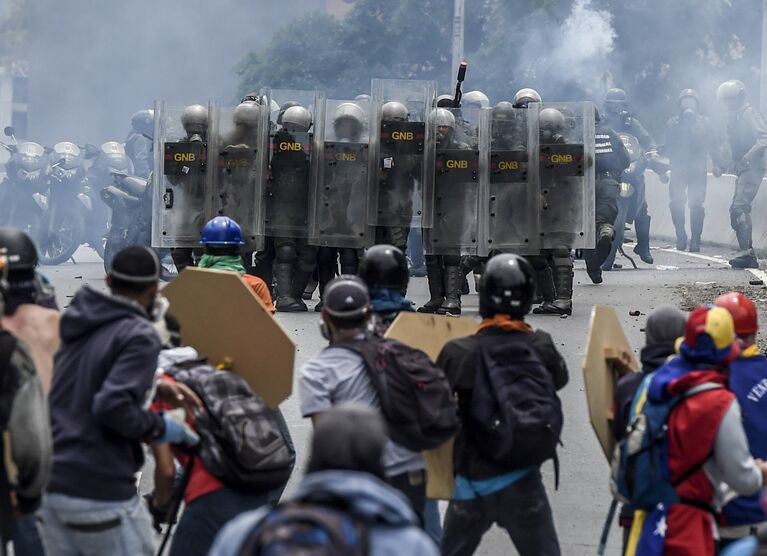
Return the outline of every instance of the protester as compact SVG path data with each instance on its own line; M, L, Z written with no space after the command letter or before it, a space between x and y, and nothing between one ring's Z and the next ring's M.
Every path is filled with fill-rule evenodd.
M12 540L15 555L42 556L43 549L35 524L34 512L38 509L49 476L52 456L51 435L46 398L32 358L22 343L10 332L0 326L0 434L5 438L0 444L0 552L5 553L8 542ZM2 314L11 289L8 278L9 259L7 246L0 244L0 314Z
M617 443L623 438L630 423L631 407L636 393L644 379L659 368L672 356L676 354L676 341L683 336L687 317L684 312L670 305L662 305L651 312L647 319L645 327L645 346L640 350L641 372L628 372L618 380L615 388L612 430ZM623 545L625 550L632 523L634 509L625 503L621 508L619 522L623 532Z
M194 444L199 438L183 424L173 419L170 414L155 414L144 408L152 386L161 341L150 320L158 291L160 264L154 252L146 247L127 247L115 255L107 281L110 294L101 293L87 286L78 291L61 320L62 345L55 358L53 383L49 398L54 450L52 474L39 516L41 533L47 555L102 554L152 554L154 548L149 513L137 493L134 474L143 466L142 441Z
M364 341L368 336L368 326L372 313L367 288L359 278L351 276L340 276L330 282L325 291L321 327L322 334L331 344L299 370L298 387L302 416L311 418L315 425L321 415L337 404L349 401L362 403L376 410L381 411L380 399L361 355L338 345L351 340ZM426 499L425 465L422 455L388 440L383 455L385 475L389 483L407 496L419 518L423 518Z
M241 247L244 243L240 226L231 218L224 216L218 216L207 222L201 233L201 243L204 247L204 254L198 262L198 267L237 272L271 313L275 312L269 288L261 278L247 273L240 252Z
M309 554L369 554L373 556L430 556L438 554L437 546L419 529L417 518L403 495L388 484L385 477L386 437L382 420L374 410L357 404L343 403L317 416L307 474L290 500L274 510L266 508L244 514L229 523L219 534L211 551L210 556L225 556L298 553L299 546ZM365 536L369 547L367 553L363 547Z
M377 335L383 337L388 329L399 313L403 311L410 312L414 310L411 302L405 297L409 280L409 272L405 255L400 249L391 245L380 244L367 249L359 263L358 275L367 285L374 317L374 330Z
M445 345L436 363L444 370L457 396L463 428L456 439L454 456L456 484L446 515L441 546L443 556L473 555L486 531L494 524L506 530L521 556L560 555L560 550L551 510L537 463L517 465L502 464L493 453L501 454L500 442L491 443L477 433L484 430L475 426L485 408L497 407L497 398L485 399L478 392L489 393L500 379L509 401L527 397L543 401L543 405L536 405L536 413L549 419L553 429L561 425L561 408L554 390L563 388L568 380L567 366L547 333L533 330L524 320L531 308L535 294L534 270L526 260L515 255L504 254L491 258L480 281L480 311L483 321L475 335L453 340ZM546 444L553 450L559 440L558 435L548 436L545 428L538 433L528 437L528 441L513 448L519 455L536 451ZM512 390L514 379L525 385L514 399ZM480 384L489 379L492 387L480 389ZM501 443L512 442L511 438L501 438ZM498 416L490 418L497 423Z
M764 397L767 380L767 356L761 354L756 342L756 337L759 327L756 307L750 299L738 292L731 292L717 298L713 304L728 310L733 317L736 335L741 349L740 356L730 364L728 387L735 395L742 412L743 424L751 453L756 458L767 459L767 401ZM723 543L745 536L757 529L764 529L767 522L767 516L760 502L760 492L748 497L740 497L728 503L723 509L723 526L720 531Z
M8 258L7 278L8 282L8 290L4 313L0 315L2 327L24 342L32 358L46 395L50 389L53 361L53 355L60 345L59 330L60 313L55 308L55 301L52 288L46 286L36 272L38 261L37 248L29 235L20 230L12 228L0 228L0 249L6 249Z
M719 307L698 307L689 316L678 355L659 368L650 378L646 391L647 405L672 404L666 424L668 441L666 455L669 480L680 502L660 505L635 516L627 550L642 554L680 554L715 555L715 513L732 492L743 495L752 495L760 490L767 475L767 463L751 457L743 427L740 407L734 394L726 389L728 378L727 368L737 357L740 350L735 342L733 319L727 310Z
M191 556L207 554L219 530L229 521L241 513L277 503L286 485L295 461L295 453L289 433L279 410L272 412L261 399L241 397L244 390L250 390L241 378L231 373L218 374L216 382L208 379L209 373L221 373L200 358L193 348L187 346L166 348L161 352L159 368L163 371L158 384L192 385L207 402L216 396L219 403L200 404L194 412L187 412L187 423L199 433L202 439L199 454L191 454L183 448L162 444L155 447L155 458L165 465L156 465L155 492L150 498L150 507L156 527L172 518L171 512L175 503L174 481L168 479L173 469L172 461L175 456L185 471L183 498L185 506L177 526L170 549L171 556ZM258 493L235 483L233 473L230 480L209 470L205 462L224 453L218 441L221 437L210 426L211 420L221 420L230 419L238 429L246 432L248 454L262 460L270 459L270 474L265 476L265 483L275 481L274 487L263 486ZM254 423L250 411L254 400L263 417ZM226 405L220 402L228 399L238 401L231 411L222 410ZM173 407L166 403L157 403L154 409L167 410ZM181 331L172 323L168 328L177 334ZM253 460L246 462L226 462L234 467L239 463L250 464ZM279 437L277 443L268 441L273 437ZM282 473L274 472L280 466L284 467Z

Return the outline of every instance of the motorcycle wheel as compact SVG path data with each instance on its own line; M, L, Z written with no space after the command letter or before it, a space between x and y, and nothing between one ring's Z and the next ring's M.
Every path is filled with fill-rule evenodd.
M84 231L84 223L77 213L66 211L59 211L51 229L55 231L50 234L46 231L48 227L46 221L41 227L40 240L38 246L39 256L41 264L50 266L62 264L70 259L81 244Z

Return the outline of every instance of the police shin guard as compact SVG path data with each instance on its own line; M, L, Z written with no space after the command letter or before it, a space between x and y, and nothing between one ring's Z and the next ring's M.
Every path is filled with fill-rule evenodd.
M691 238L689 248L689 252L700 252L701 239L705 215L705 209L702 207L690 208Z
M445 295L444 278L441 259L437 256L426 256L426 267L430 299L426 304L418 309L418 312L425 313L435 313L443 304Z
M572 259L569 255L553 257L553 281L556 293L556 299L552 302L545 302L533 311L536 314L571 315L572 311L573 280L574 276Z
M445 280L445 299L441 306L437 311L438 314L447 315L461 315L461 298L462 284L465 278L461 265L446 265L444 270Z
M277 312L303 312L307 310L306 305L298 300L293 296L293 264L284 262L278 263L274 264L275 291L276 295L275 308Z
M673 224L675 228L676 240L676 250L683 251L687 249L687 243L688 239L685 226L685 212L684 205L680 208L672 205L671 210L671 215ZM692 213L691 215L691 221L692 219Z
M635 219L635 230L637 239L637 243L633 250L635 254L639 256L641 260L647 264L653 264L654 260L650 251L650 231L651 217L647 215Z

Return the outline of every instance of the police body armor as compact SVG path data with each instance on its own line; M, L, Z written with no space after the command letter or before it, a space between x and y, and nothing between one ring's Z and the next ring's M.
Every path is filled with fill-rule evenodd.
M427 117L434 104L436 85L433 81L387 80L374 79L371 84L373 113L370 132L372 138L371 147L369 223L374 226L409 228L413 226L430 227L433 178L433 150L426 147L432 143L433 127L427 124ZM403 113L390 117L383 108L395 103L404 108Z
M435 157L434 190L432 228L425 232L424 250L428 254L440 255L457 254L481 254L479 238L480 228L480 179L482 171L478 147L455 140L455 133L446 137L437 130L436 135L437 139ZM480 130L478 124L470 131L478 137ZM455 118L456 109L440 109L451 112ZM474 121L479 122L479 109Z
M314 206L315 214L312 223L311 243L320 246L359 248L369 245L370 237L366 216L368 206L369 166L368 108L353 101L328 100L325 105L322 136L318 142L322 150L320 159Z
M198 247L200 231L213 212L210 201L213 170L208 160L209 148L209 121L210 107L199 105L183 106L159 102L155 104L154 165L154 174L157 178L153 198L152 243L153 247Z
M263 225L262 185L265 174L266 143L268 138L268 111L254 104L243 103L234 109L221 107L216 110L214 121L216 130L212 152L216 154L212 195L212 205L216 214L228 216L236 221L241 227L244 239L250 250L260 249L263 245L264 230ZM243 108L245 113L250 109L249 119L242 118Z
M531 169L537 173L533 180L538 186L539 241L541 249L582 248L595 248L595 187L594 138L595 128L593 103L579 103L534 103L529 109L537 111L539 136L538 163Z

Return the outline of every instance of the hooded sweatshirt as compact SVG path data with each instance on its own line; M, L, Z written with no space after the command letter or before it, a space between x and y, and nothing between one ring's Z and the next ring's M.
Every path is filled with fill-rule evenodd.
M373 475L356 471L338 470L311 472L302 481L291 500L302 501L325 499L339 499L348 505L348 512L367 527L371 556L381 556L395 554L399 556L435 556L439 554L438 548L417 525L417 519L408 502L403 495ZM267 508L244 513L230 522L220 531L208 556L235 556L239 554L243 542L271 509Z
M53 381L49 398L54 446L54 464L48 491L87 499L113 501L126 500L136 495L134 475L143 464L141 440L164 432L162 417L144 409L147 395L151 389L161 346L159 337L143 308L134 302L99 292L86 286L79 290L61 320L61 347L55 356Z

